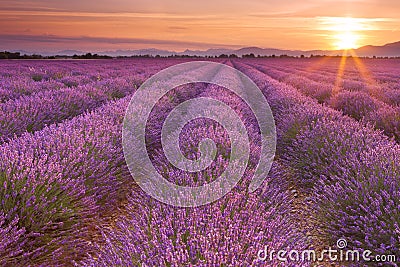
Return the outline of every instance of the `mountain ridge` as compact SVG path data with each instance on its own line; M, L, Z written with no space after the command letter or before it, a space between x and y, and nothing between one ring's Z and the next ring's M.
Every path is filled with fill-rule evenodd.
M134 56L147 55L154 56L158 55L163 56L172 56L176 55L180 56L184 55L193 56L219 56L223 54L228 55L234 54L238 56L242 56L248 54L253 54L256 56L271 56L273 55L278 56L282 55L295 56L299 56L303 55L307 57L314 55L339 56L343 54L344 50L290 50L274 48L262 48L254 46L249 47L245 47L237 49L212 48L205 50L191 50L187 49L183 52L179 52L154 48L130 50L120 50L96 52L97 54L111 56L115 57L120 56ZM356 49L352 49L357 56L368 57L376 56L379 57L396 57L400 56L400 41L396 42L390 43L381 46L371 45L362 46ZM22 54L40 54L44 56L64 55L69 56L85 54L85 51L73 50L65 50L54 52L33 53L25 50L14 50L13 52L19 52Z

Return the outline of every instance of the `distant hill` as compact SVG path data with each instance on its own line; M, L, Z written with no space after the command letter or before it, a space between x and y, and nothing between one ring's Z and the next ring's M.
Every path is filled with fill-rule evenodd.
M79 55L85 54L86 53L81 51L75 50L65 50L57 52L57 55L64 55L68 56ZM54 55L51 53L47 53L49 54L41 54L44 55Z
M168 50L149 49L133 50L101 52L97 54L104 54L112 56L116 56L120 55L124 56L137 55L151 55L153 56L158 55L162 56L177 55L202 56L218 56L222 54L228 55L233 54L240 56L251 54L263 56L269 56L274 55L278 56L282 55L295 56L327 55L334 56L343 54L343 50L310 50L306 51L298 50L286 50L271 48L245 47L236 50L232 49L219 49L197 50L186 50L182 52L166 51ZM400 56L400 41L395 43L392 43L381 46L365 46L354 50L357 55L362 56L395 57Z
M237 56L241 56L251 54L263 56L270 56L274 55L278 56L282 55L295 56L299 56L303 55L307 57L314 55L325 55L334 56L343 54L343 50L310 50L306 51L298 50L287 50L270 48L248 47L237 49L224 49L214 48L206 50L187 50L180 52L171 51L152 48L148 49L128 50L122 50L95 52L100 55L106 55L115 57L120 56L134 56L147 55L154 56L158 55L163 56L183 55L196 56L219 56L223 54L227 55L236 54ZM391 43L381 46L377 46L367 45L354 50L355 53L359 56L366 56L373 57L371 56L384 57L400 57L400 40L399 42ZM38 54L46 56L61 55L71 56L76 55L82 55L88 52L73 50L65 50L57 52L42 52L44 53L37 52L35 53L26 51L16 50L10 52L19 52L22 54Z
M355 50L357 55L362 56L369 56L373 55L381 57L395 57L400 56L400 41L398 42L392 43L381 46L372 46L370 45L359 48Z
M306 51L296 50L285 50L269 48L248 47L246 48L242 48L237 50L233 50L232 53L236 54L239 56L252 53L257 56L258 55L264 56L277 55L301 56L302 55L306 56L315 55L327 55L331 56L342 55L344 51L342 50L310 50ZM380 46L364 46L354 50L355 54L359 56L366 56L373 57L371 56L384 57L400 57L400 42L396 42Z
M163 56L167 56L176 54L176 52L164 50L154 49L156 48L152 48L148 49L130 50L122 50L110 51L98 52L98 54L103 55L107 55L116 57L119 56L124 56L143 55L150 55L154 56L158 55Z

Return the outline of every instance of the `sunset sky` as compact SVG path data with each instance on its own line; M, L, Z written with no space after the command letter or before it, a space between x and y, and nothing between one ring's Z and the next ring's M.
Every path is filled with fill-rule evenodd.
M26 1L22 0L4 1L0 0L0 50L56 51L71 49L94 52L107 50L153 48L181 51L187 49L232 48L255 46L266 48L297 49L307 50L318 49L337 49L348 46L381 45L392 42L400 41L400 0L361 0L357 1L345 0L305 0L301 1L289 0L204 0L200 1L182 0L101 0L94 1L74 0L65 1L51 0Z

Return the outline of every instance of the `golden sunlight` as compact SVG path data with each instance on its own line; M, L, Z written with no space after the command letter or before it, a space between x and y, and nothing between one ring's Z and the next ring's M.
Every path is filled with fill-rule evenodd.
M329 31L329 36L332 40L332 44L335 49L345 50L350 49L356 48L360 46L359 41L362 37L361 32L370 30L374 28L371 24L371 19L358 18L346 17L324 17L319 19L324 26L323 29Z
M337 41L335 43L335 47L338 49L353 49L357 47L357 42L358 38L357 34L354 33L349 31L345 31L347 32L340 33L334 36Z

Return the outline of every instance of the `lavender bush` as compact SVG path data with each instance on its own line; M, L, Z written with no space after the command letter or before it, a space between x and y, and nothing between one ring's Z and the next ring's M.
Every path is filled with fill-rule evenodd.
M239 187L218 201L210 205L197 208L176 208L157 202L142 194L134 194L129 197L128 215L117 222L113 230L102 232L107 244L99 248L98 253L91 256L85 261L83 265L96 266L107 266L116 264L126 266L138 266L143 265L156 266L180 266L184 265L207 266L236 266L240 265L257 266L263 266L267 263L257 260L257 252L266 245L276 250L290 247L299 250L304 249L309 243L290 214L294 196L288 195L287 184L281 182L281 177L273 175L278 173L279 167L275 165L272 176L268 180L271 184L263 186L258 194L246 194L244 188ZM308 263L287 263L287 266L308 266ZM268 266L280 266L278 261L268 262Z

